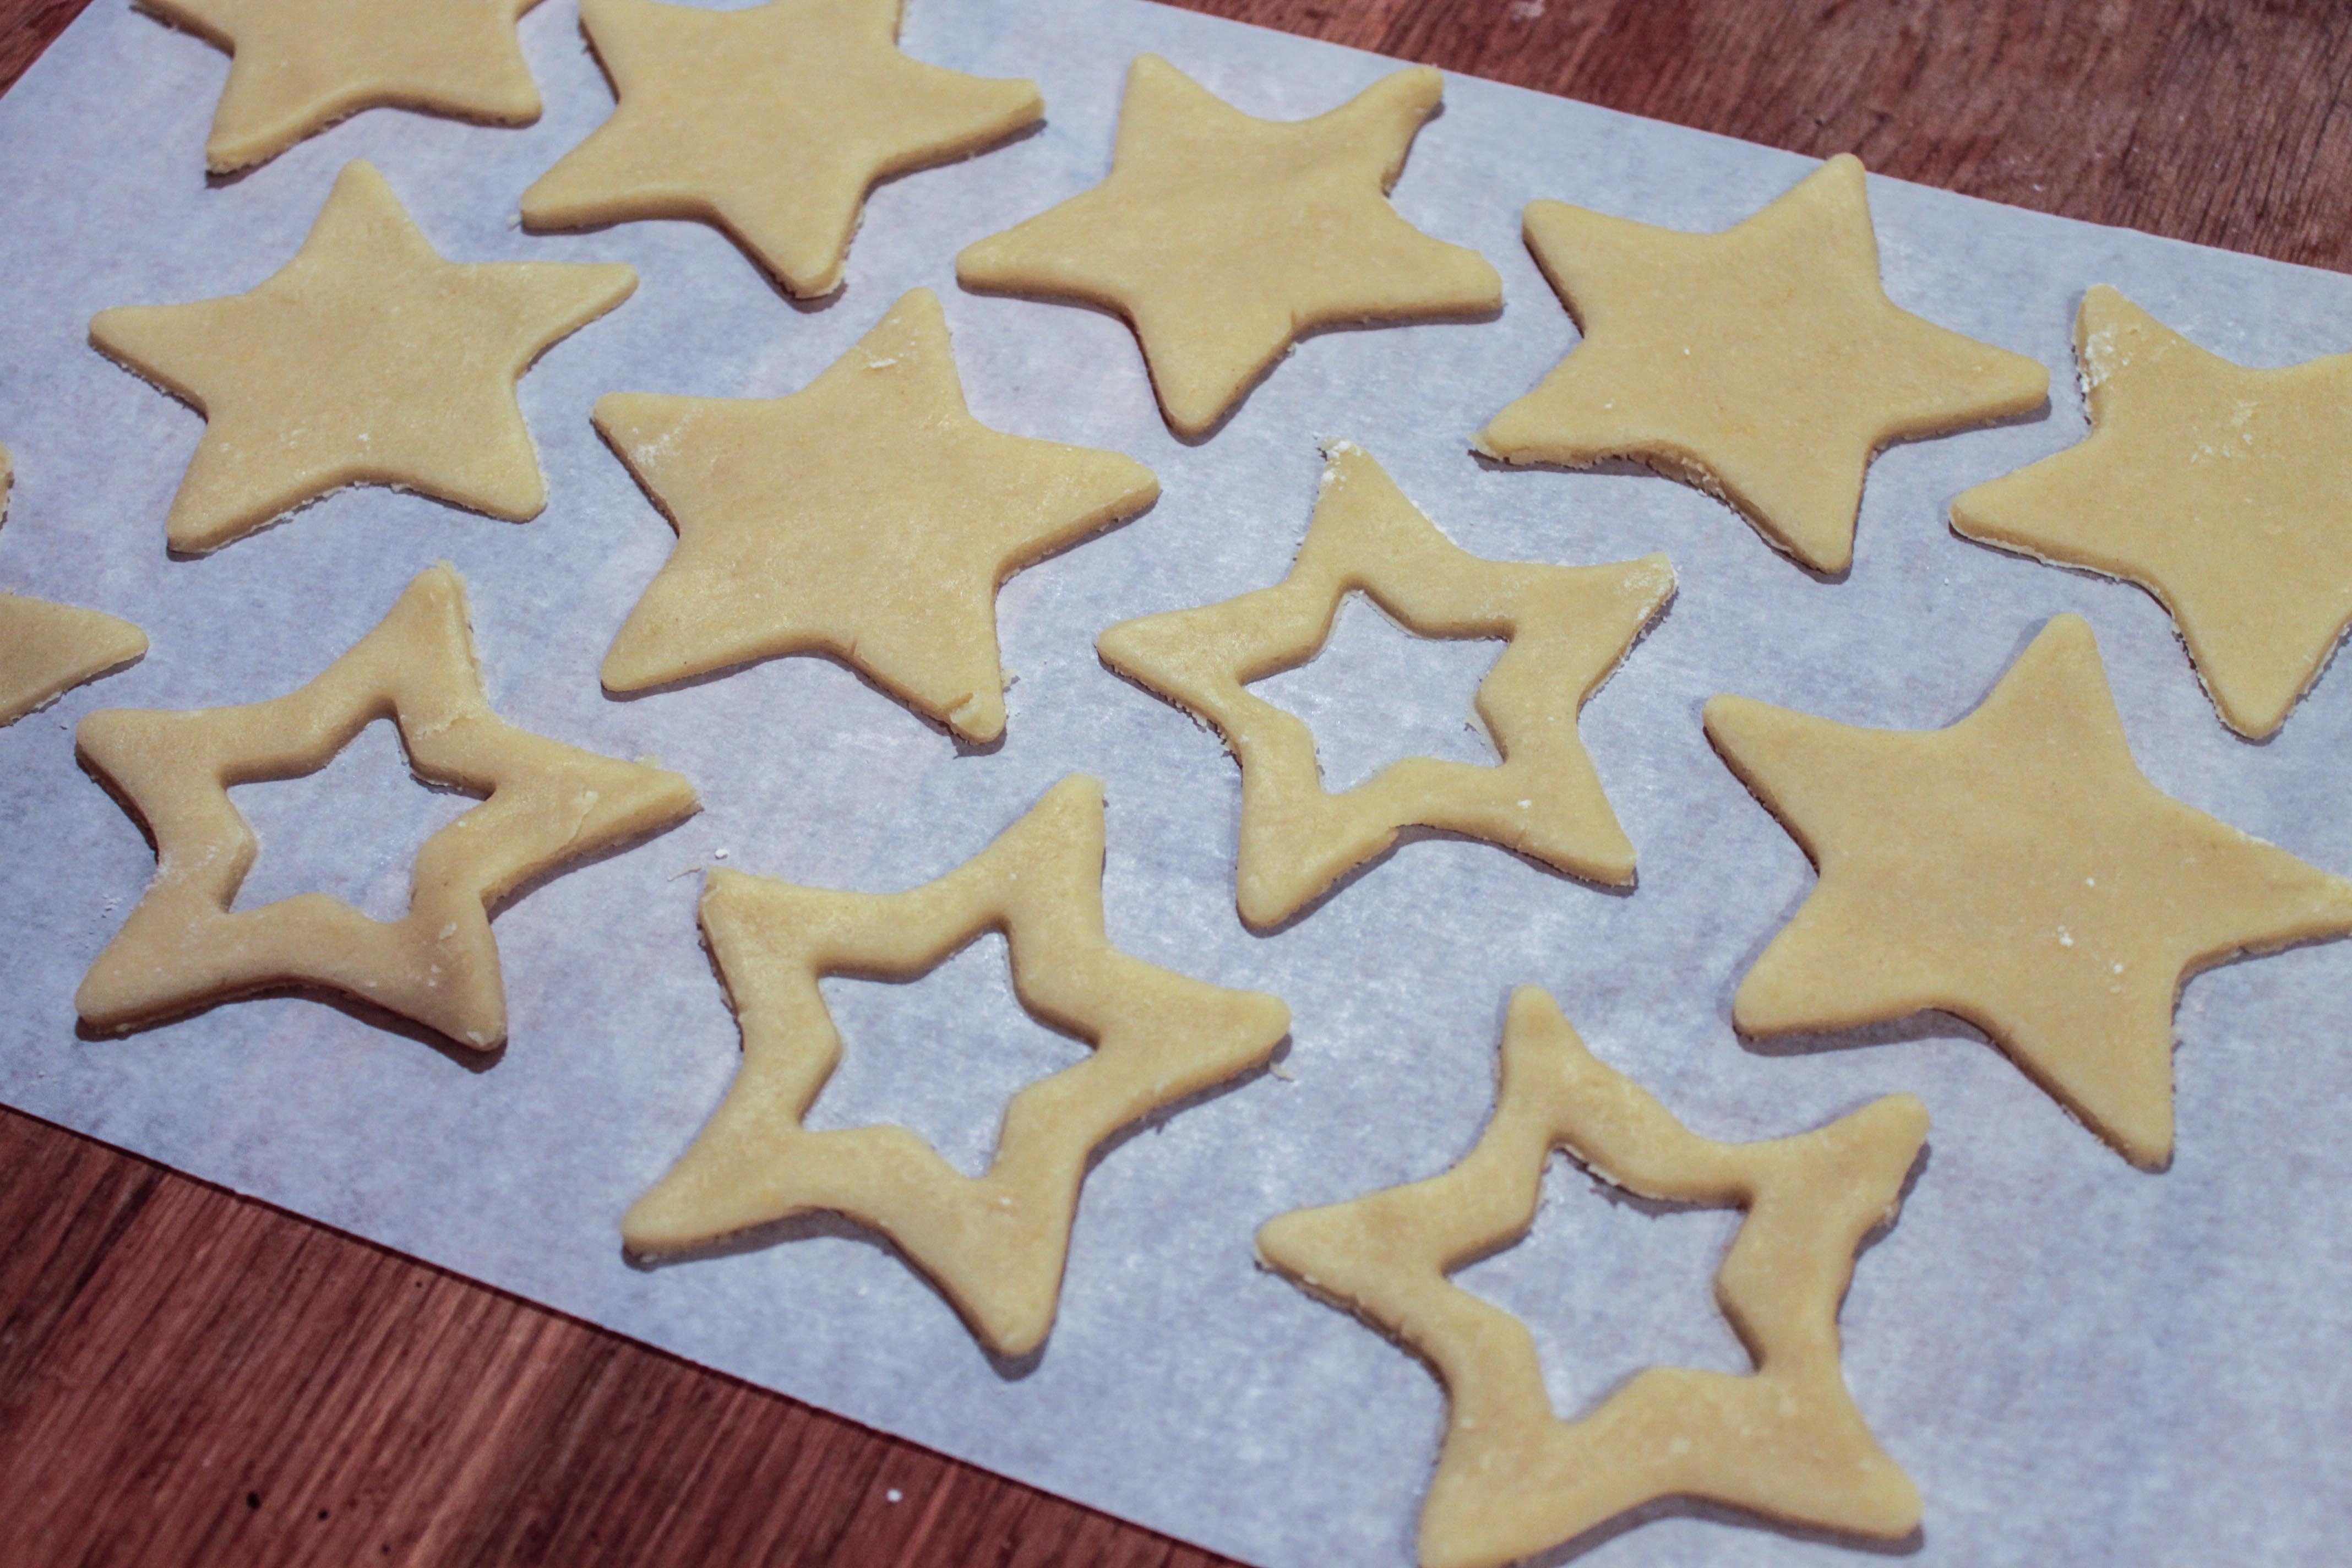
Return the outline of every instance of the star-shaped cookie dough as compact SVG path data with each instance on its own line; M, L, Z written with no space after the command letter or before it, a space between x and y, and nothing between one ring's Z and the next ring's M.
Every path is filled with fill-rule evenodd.
M0 591L0 727L5 727L75 687L118 669L143 656L149 643L138 626L107 615ZM5 519L13 480L13 465L7 447L0 445L0 521Z
M1100 884L1105 844L1102 787L1095 778L1070 776L972 860L915 890L888 896L812 889L726 869L709 874L701 901L701 926L742 1029L742 1067L717 1112L676 1166L625 1215L624 1242L640 1255L686 1250L757 1226L811 1212L835 1212L887 1237L945 1294L990 1352L1021 1357L1043 1343L1056 1313L1070 1227L1092 1151L1122 1125L1265 1062L1288 1030L1288 1009L1272 995L1217 988L1118 952L1104 934ZM802 1122L839 1061L842 1046L818 986L824 974L916 979L992 929L1006 935L1016 995L1035 1017L1093 1046L1087 1059L1026 1087L1008 1103L992 1164L979 1180L963 1177L921 1138L893 1124L813 1133Z
M659 830L699 809L693 788L677 774L597 755L513 727L490 710L476 665L462 580L445 563L418 575L378 626L304 688L271 701L187 711L108 710L88 715L78 728L79 753L145 826L158 851L158 871L142 900L81 983L76 1005L90 1026L120 1031L263 990L303 984L338 991L425 1025L467 1047L488 1051L505 1043L507 1021L500 967L488 912L529 881L569 861ZM257 852L257 838L226 794L229 785L315 773L373 720L393 718L418 778L488 797L428 839L417 853L407 914L380 922L326 895L311 892L232 914L233 900Z
M135 0L139 7L233 54L230 70L206 145L208 169L223 175L265 162L337 121L366 109L387 106L433 112L494 125L522 125L537 121L542 105L516 39L516 20L538 0Z
M1620 886L1633 880L1634 857L1577 733L1577 715L1672 595L1675 580L1665 556L1585 568L1483 561L1451 543L1360 447L1333 444L1307 536L1284 582L1217 605L1127 621L1102 633L1097 650L1110 668L1217 727L1244 772L1236 906L1246 923L1262 931L1289 919L1349 870L1388 849L1404 826L1421 826L1494 842L1580 878ZM1360 590L1407 629L1425 637L1510 639L1478 690L1475 708L1502 761L1497 766L1410 756L1339 795L1323 790L1312 731L1300 719L1248 691L1247 685L1304 664L1321 651L1342 598Z
M1856 728L1735 697L1716 697L1706 706L1706 731L1727 763L1816 863L1820 884L1742 981L1733 1003L1736 1026L1751 1037L1844 1029L1937 1008L1980 1026L2028 1075L2136 1164L2155 1170L2169 1162L2174 1136L2171 1063L2175 999L2189 975L2235 956L2352 932L2352 884L2162 795L2136 768L2086 621L2064 615L2051 621L1975 711L1945 730L1910 733Z
M795 298L819 297L835 289L868 190L884 178L978 153L1042 118L1044 104L1034 81L980 78L913 60L896 47L902 0L783 0L726 13L648 0L582 0L581 21L619 100L613 117L524 193L522 218L531 230L564 229L644 219L695 219L719 226Z
M1386 200L1421 124L1440 104L1444 77L1428 67L1392 73L1345 105L1304 122L1263 121L1230 107L1160 58L1146 54L1131 65L1111 173L1101 184L960 254L957 276L965 287L1081 300L1121 314L1137 332L1167 422L1188 439L1209 433L1302 334L1326 325L1488 314L1501 308L1500 277L1482 256L1418 231Z
M1817 572L1840 574L1849 568L1865 469L1876 450L1894 442L1948 433L2035 410L2046 402L2048 373L2040 363L1942 329L1893 305L1882 288L1862 163L1840 154L1771 205L1727 232L1692 235L1549 202L1530 203L1523 218L1528 247L1577 321L1583 339L1535 391L1505 408L1473 441L1474 449L1504 461L1586 467L1612 458L1633 458L1727 500L1774 547Z
M636 286L631 267L560 263L451 264L438 255L371 164L348 164L299 253L251 292L190 304L108 309L90 322L92 345L206 416L208 425L167 516L168 544L178 553L209 552L346 485L386 484L509 521L527 521L543 510L547 495L535 448L516 401L514 383L547 348L615 307Z
M2204 352L2105 285L2088 290L2076 319L2075 347L2093 430L2082 444L1962 494L1952 505L1952 527L1966 538L2128 580L2147 588L2170 612L2222 720L2239 733L2259 740L2274 733L2326 663L2352 618L2352 354L2334 355L2283 369L2247 369Z
M598 400L595 424L678 530L678 546L620 629L602 669L606 688L627 692L773 655L818 650L844 659L906 704L976 744L1000 737L1006 718L993 608L998 584L1021 568L1143 509L1158 495L1157 479L1141 465L1121 455L995 433L967 412L937 296L914 289L847 353L800 393L769 401L614 394Z
M1308 1291L1351 1311L1430 1363L1446 1388L1449 1409L1437 1469L1422 1513L1419 1547L1423 1568L1494 1568L1528 1557L1654 1500L1681 1496L1714 1500L1791 1523L1880 1539L1901 1539L1919 1523L1919 1492L1874 1439L1843 1381L1837 1317L1862 1240L1893 1220L1929 1121L1912 1095L1889 1096L1811 1133L1759 1143L1722 1144L1693 1134L1643 1089L1591 1057L1548 994L1529 986L1514 994L1503 1044L1500 1090L1494 1118L1474 1150L1445 1174L1342 1204L1278 1216L1259 1232L1259 1257ZM1533 1339L1520 1320L1450 1282L1448 1273L1526 1236L1537 1216L1543 1170L1553 1150L1564 1149L1610 1183L1655 1200L1748 1211L1716 1278L1716 1298L1756 1363L1751 1375L1657 1366L1642 1371L1580 1421L1555 1417Z

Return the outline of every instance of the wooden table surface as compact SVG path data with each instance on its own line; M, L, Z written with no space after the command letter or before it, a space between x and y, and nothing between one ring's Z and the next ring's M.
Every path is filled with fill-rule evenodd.
M0 1116L0 1563L635 1563L1203 1568L1217 1559L3 1110ZM1852 150L1877 171L2021 205L2342 270L2352 265L2352 8L2336 0L1185 0L1196 8L1819 155ZM0 0L0 89L14 80L87 0Z

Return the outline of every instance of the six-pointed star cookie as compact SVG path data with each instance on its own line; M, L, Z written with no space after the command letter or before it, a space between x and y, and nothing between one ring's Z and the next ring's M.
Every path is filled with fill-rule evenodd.
M1157 56L1138 58L1129 73L1112 168L1104 183L1017 226L967 247L958 258L958 278L967 287L1085 300L1124 315L1139 338L1162 409L1174 431L1190 438L1210 431L1301 334L1322 325L1491 313L1501 306L1500 277L1483 257L1416 230L1387 200L1418 129L1442 99L1443 76L1429 68L1394 72L1341 107L1303 122L1265 122L1230 107Z
M1731 696L1706 705L1706 730L1720 754L1819 868L1820 884L1742 981L1733 1003L1737 1026L1753 1036L1848 1028L1937 1008L1978 1025L2034 1079L2136 1164L2158 1169L2169 1160L2174 1137L2171 1065L2176 995L2189 975L2233 956L2352 932L2352 885L2162 795L2135 767L2087 622L2064 615L2051 622L1975 711L1944 731L1905 732L1861 729Z
M1043 103L1034 81L982 79L913 60L895 46L902 0L778 0L743 11L719 12L647 0L582 0L582 24L612 80L618 101L614 116L524 193L521 214L531 229L557 229L642 219L687 218L718 225L797 298L821 296L835 289L867 190L883 178L976 153L1043 117Z
M1591 1056L1548 994L1530 986L1515 993L1505 1033L1497 1109L1477 1146L1447 1173L1346 1203L1278 1216L1259 1232L1259 1256L1303 1288L1351 1311L1426 1360L1444 1384L1450 1405L1438 1466L1421 1519L1423 1568L1491 1568L1537 1553L1653 1500L1683 1495L1714 1500L1793 1523L1892 1540L1916 1528L1922 1510L1916 1488L1875 1442L1843 1380L1837 1317L1861 1241L1891 1220L1928 1127L1925 1108L1911 1095L1889 1096L1811 1133L1765 1142L1725 1145L1691 1133L1647 1092ZM1451 1283L1448 1273L1524 1237L1536 1220L1543 1169L1553 1149L1565 1149L1607 1181L1653 1199L1748 1211L1716 1278L1716 1296L1756 1363L1751 1375L1658 1366L1643 1370L1581 1421L1559 1421L1548 1399L1534 1340L1520 1320Z
M560 263L453 264L439 257L372 165L348 164L299 254L251 292L190 304L108 309L90 322L92 345L205 416L208 424L169 511L166 535L173 552L205 553L260 529L296 508L352 484L391 485L505 520L528 521L545 507L546 489L513 384L544 350L619 304L636 286L631 267Z
M1216 726L1244 771L1236 905L1246 923L1262 930L1288 919L1348 871L1386 849L1404 826L1423 826L1489 840L1578 876L1619 886L1633 881L1635 858L1576 731L1578 713L1673 594L1675 576L1663 554L1613 565L1577 567L1483 561L1453 545L1360 447L1332 445L1312 522L1289 575L1280 584L1216 605L1127 621L1102 633L1097 648L1108 666ZM1247 685L1305 663L1321 650L1342 597L1360 590L1411 631L1430 637L1510 639L1478 691L1476 709L1502 761L1492 766L1421 757L1404 758L1360 787L1334 795L1323 790L1312 733L1303 721L1246 690Z
M88 715L78 729L79 752L144 824L157 849L157 873L143 897L84 979L75 1000L84 1020L99 1029L123 1029L259 990L306 984L337 990L420 1022L474 1049L494 1049L506 1040L506 1004L489 910L529 880L569 861L667 826L698 809L693 788L676 774L587 752L507 724L489 709L476 665L461 579L444 564L418 575L380 625L304 688L271 701L187 711L108 710ZM488 797L425 842L416 858L407 914L381 923L326 894L309 893L233 914L231 907L258 846L227 794L229 785L317 773L372 721L389 716L397 724L413 769L422 780Z
M594 422L678 529L678 546L618 633L602 669L607 688L626 692L772 655L820 650L848 661L901 700L976 744L997 740L1006 719L992 604L1000 583L1020 568L1142 509L1158 495L1152 473L1125 456L995 433L967 412L937 296L912 290L852 350L799 394L768 401L614 394L598 400Z
M209 171L225 175L266 161L347 116L375 107L400 107L499 125L525 125L538 119L542 105L517 41L516 22L535 0L138 0L138 6L232 53L231 68L205 148Z
M1860 161L1840 154L1762 211L1719 235L1672 231L1551 202L1530 203L1524 218L1528 246L1577 321L1583 339L1536 390L1506 408L1473 440L1475 450L1508 462L1589 466L1611 458L1633 458L1727 500L1775 547L1816 571L1838 574L1850 567L1864 471L1875 451L1892 442L1949 432L2037 409L2046 400L2048 371L2037 362L1931 324L1893 304L1883 289Z
M2352 617L2352 354L2339 354L2282 369L2245 369L2201 350L2103 285L2088 290L2076 319L2075 346L2093 431L2080 445L1965 493L1952 504L1952 527L1964 537L2131 581L2147 588L2171 614L2221 716L2236 731L2257 740L2273 734L2326 664Z
M992 1352L1022 1356L1043 1343L1055 1315L1071 1225L1092 1150L1121 1126L1266 1061L1289 1027L1287 1007L1271 995L1222 989L1118 952L1104 933L1100 882L1105 845L1102 790L1096 779L1069 776L972 861L915 890L889 896L811 889L728 870L709 874L700 905L703 931L741 1026L743 1063L722 1104L675 1168L627 1212L624 1241L639 1254L677 1251L793 1215L834 1211L883 1234L938 1285ZM1007 1106L991 1168L978 1180L964 1177L915 1133L891 1124L812 1133L802 1121L837 1064L842 1047L817 984L827 973L915 979L992 929L1007 936L1016 994L1033 1016L1092 1045L1087 1059L1025 1088Z

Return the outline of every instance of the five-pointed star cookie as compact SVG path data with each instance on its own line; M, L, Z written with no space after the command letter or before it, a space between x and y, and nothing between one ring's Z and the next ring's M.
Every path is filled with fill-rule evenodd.
M547 495L533 444L516 402L514 383L543 351L625 300L636 283L629 266L557 263L451 264L437 254L372 165L348 164L299 254L251 292L190 304L108 309L90 322L92 345L205 416L208 424L167 516L169 547L185 554L213 551L339 489L356 484L391 485L505 520L526 521L543 510Z
M2162 795L2135 767L2087 622L2064 615L2051 622L1976 710L1944 731L1905 732L1859 729L1731 696L1706 705L1706 731L1726 762L1816 863L1820 884L1742 981L1733 1005L1737 1026L1753 1036L1849 1028L1937 1008L1977 1024L2035 1080L2134 1163L2156 1169L2168 1162L2174 1139L2171 1067L2176 995L2189 975L2231 957L2352 932L2352 885Z
M1890 1096L1808 1134L1756 1143L1723 1144L1692 1134L1646 1091L1591 1057L1546 993L1528 986L1511 999L1496 1114L1475 1149L1445 1174L1346 1203L1278 1216L1259 1232L1260 1258L1305 1289L1353 1312L1429 1363L1446 1388L1449 1409L1438 1466L1421 1517L1420 1560L1424 1568L1496 1568L1542 1551L1651 1500L1680 1495L1710 1500L1801 1525L1891 1540L1908 1534L1921 1518L1918 1490L1875 1441L1843 1381L1837 1317L1862 1240L1892 1219L1928 1128L1926 1109L1911 1095ZM1605 1180L1654 1200L1746 1209L1746 1217L1716 1277L1716 1298L1756 1363L1751 1375L1658 1366L1643 1370L1581 1421L1561 1422L1551 1410L1533 1339L1520 1320L1451 1283L1447 1273L1523 1237L1536 1220L1543 1170L1553 1149L1565 1149Z
M648 0L582 0L582 23L619 100L613 117L524 193L522 218L535 231L667 217L705 221L724 229L794 297L814 298L835 290L867 191L883 178L977 153L1042 118L1043 103L1034 81L982 79L916 61L896 47L901 0L777 0L742 11L720 12Z
M1716 494L1738 510L1770 544L1813 570L1836 574L1849 568L1865 469L1876 450L1892 442L1941 434L2032 411L2045 403L2049 373L2037 362L1931 324L1893 304L1883 290L1861 163L1840 154L1762 211L1718 235L1672 231L1548 201L1529 204L1523 221L1528 247L1577 321L1583 339L1535 391L1505 408L1472 443L1477 451L1509 462L1584 466L1628 457Z
M1674 574L1663 554L1601 567L1482 561L1452 544L1359 447L1332 445L1308 534L1284 582L1221 604L1131 620L1103 632L1097 647L1106 665L1217 727L1244 772L1236 905L1244 921L1261 931L1290 918L1349 870L1388 849L1404 826L1423 826L1495 842L1574 875L1618 886L1633 881L1635 858L1577 733L1577 715L1674 593ZM1343 596L1360 590L1409 630L1428 637L1510 639L1477 692L1476 709L1502 761L1491 766L1423 757L1404 758L1362 785L1335 795L1323 790L1313 736L1303 721L1246 690L1247 685L1306 663L1322 649Z
M142 657L148 647L147 637L136 626L103 614L0 591L0 728L12 723L71 689L115 670ZM13 465L7 447L0 445L0 520L5 519L13 481Z
M2235 731L2258 740L2273 734L2324 667L2352 617L2352 354L2336 355L2282 369L2245 369L2203 351L2105 285L2088 290L2078 314L2074 342L2093 431L2080 445L1962 494L1951 506L1955 531L1992 545L2129 580L2147 588L2171 614L2221 716Z
M1501 307L1500 276L1482 256L1418 231L1386 200L1420 125L1440 104L1443 75L1428 68L1394 72L1341 107L1299 123L1260 121L1230 107L1160 58L1142 55L1130 68L1111 173L1102 184L1019 226L967 247L958 258L958 278L966 287L1078 300L1120 313L1138 333L1166 420L1181 437L1208 433L1303 333L1330 324L1489 314Z
M266 161L347 116L373 107L400 107L499 125L525 125L538 119L542 105L517 41L516 22L538 0L135 0L140 7L232 53L231 68L205 149L210 172L225 175Z
M617 635L602 669L608 689L628 692L771 655L818 650L845 660L912 708L977 744L997 740L1006 720L993 606L999 584L1022 567L1139 510L1158 495L1153 474L1128 457L990 431L967 412L937 296L922 289L907 294L858 344L800 393L770 401L611 394L597 402L594 422L678 530L678 546Z
M1100 883L1105 844L1102 789L1097 779L1070 776L972 860L924 887L893 896L817 890L724 869L709 875L701 902L701 926L742 1029L743 1063L722 1104L678 1163L624 1217L624 1241L638 1254L674 1252L795 1215L833 1211L886 1236L945 1293L988 1350L1024 1356L1044 1342L1056 1311L1071 1225L1092 1150L1121 1126L1266 1061L1288 1029L1288 1009L1272 995L1217 988L1118 952L1104 934ZM1008 1103L991 1167L977 1181L961 1175L920 1137L891 1124L813 1133L802 1121L837 1064L842 1047L817 983L827 973L916 979L991 929L1006 935L1016 995L1034 1016L1092 1045L1087 1059L1025 1088Z
M80 1016L98 1029L123 1030L236 996L287 985L324 986L420 1022L474 1049L493 1050L506 1041L507 1010L489 910L531 879L567 862L660 829L699 809L693 788L678 775L594 754L510 726L490 710L475 661L462 580L443 564L419 574L376 628L301 689L270 701L186 711L106 710L87 716L77 731L81 755L145 826L158 851L156 876L120 931L93 964L76 995ZM226 793L229 785L315 773L372 721L386 716L397 723L412 768L422 780L488 797L428 839L416 855L409 909L399 921L379 922L326 894L309 893L236 913L230 910L258 845Z

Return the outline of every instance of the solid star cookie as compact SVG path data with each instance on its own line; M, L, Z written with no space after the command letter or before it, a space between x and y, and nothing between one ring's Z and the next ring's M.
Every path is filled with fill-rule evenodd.
M462 580L445 563L418 575L380 625L304 688L275 700L186 711L109 710L89 714L78 728L79 753L147 827L159 857L154 880L84 979L75 999L82 1018L96 1029L122 1030L259 991L289 985L324 986L413 1019L478 1051L506 1041L507 1009L489 910L532 879L568 862L664 828L699 809L692 786L677 774L597 755L511 726L490 710L476 663ZM388 715L397 725L413 771L425 782L488 796L425 842L415 859L409 909L398 921L376 921L326 894L308 893L241 912L230 912L258 844L226 793L230 785L315 773L372 721Z
M1756 962L1734 996L1734 1023L1750 1037L1845 1029L1937 1008L1977 1025L2034 1080L2134 1163L2153 1170L2168 1163L2175 1137L2171 1065L2177 994L2190 974L2235 956L2352 932L2352 884L2162 795L2135 766L2087 622L2064 615L2051 621L1975 711L1943 731L1907 732L1859 729L1740 698L1718 696L1706 705L1706 731L1726 762L1818 867L1819 885Z
M436 251L371 164L346 165L309 237L289 264L248 293L188 304L108 309L90 322L91 344L205 416L207 426L167 514L168 544L176 552L205 553L257 531L298 508L352 484L389 485L509 521L528 521L544 509L547 489L515 396L515 382L546 349L616 306L636 285L629 266L553 263L451 264Z
M1529 204L1523 218L1528 247L1578 324L1583 338L1534 391L1504 409L1472 442L1475 451L1509 462L1585 466L1628 457L1716 495L1738 510L1772 546L1815 571L1838 574L1849 569L1865 469L1877 450L1892 442L1940 435L2032 411L2046 403L2048 371L2036 361L1964 337L1895 307L1884 292L1861 162L1840 154L1770 205L1727 232L1693 235L1546 201Z
M1142 55L1130 68L1111 172L1102 184L1012 229L971 245L958 257L958 278L966 287L1077 300L1119 313L1137 332L1167 422L1186 438L1210 432L1302 334L1325 325L1489 314L1501 308L1500 277L1481 255L1417 230L1386 200L1421 124L1440 104L1444 77L1427 67L1391 73L1345 105L1304 122L1263 121L1230 107L1160 58Z
M1290 918L1349 871L1387 850L1404 826L1422 826L1495 842L1580 878L1619 886L1633 880L1634 857L1577 733L1578 714L1673 595L1675 575L1663 554L1612 565L1575 567L1484 561L1453 545L1360 447L1333 444L1307 538L1284 582L1217 605L1129 620L1105 631L1097 645L1106 665L1217 728L1244 771L1236 904L1244 921L1260 931ZM1334 795L1323 790L1312 732L1301 720L1245 689L1249 684L1306 663L1321 651L1342 598L1360 590L1409 630L1430 638L1508 638L1508 645L1478 689L1476 710L1502 761L1492 766L1421 757L1404 758L1360 786Z
M771 656L817 650L846 661L901 701L975 744L1000 737L1006 718L993 605L1000 583L1022 568L1139 511L1157 498L1157 481L1145 467L1121 455L1000 434L972 417L965 405L940 306L928 289L908 292L855 348L799 393L769 401L609 394L596 403L594 423L678 531L678 546L619 630L602 668L606 688L628 692Z
M1070 776L974 859L918 889L891 896L819 890L723 869L709 873L700 906L702 929L742 1031L743 1062L723 1102L677 1164L626 1213L623 1239L637 1254L675 1252L799 1214L835 1212L885 1236L942 1291L990 1352L1020 1357L1044 1342L1057 1309L1070 1228L1092 1152L1119 1127L1267 1061L1288 1029L1288 1009L1272 995L1223 989L1132 958L1112 948L1104 931L1100 884L1105 844L1102 787L1097 779ZM1006 935L1016 995L1034 1016L1093 1046L1087 1059L1026 1087L1008 1103L992 1164L980 1179L966 1178L915 1133L891 1124L814 1133L802 1121L838 1063L842 1046L817 984L825 974L916 979L992 929Z
M75 687L114 671L143 656L149 645L145 634L133 625L107 615L0 591L0 727L6 727ZM0 445L0 520L5 519L13 481L13 465L7 447Z
M2088 290L2076 319L2075 349L2092 429L2082 444L1962 494L1951 506L1952 527L1964 536L2046 561L2095 571L2145 586L2170 613L2221 717L2238 733L2258 740L2273 735L2330 658L2352 616L2352 353L2338 354L2281 369L2247 369L2204 352L2105 285Z
M740 11L719 12L647 0L582 0L581 23L613 83L618 102L614 116L524 193L523 221L535 231L667 217L704 221L723 229L795 298L819 297L835 289L868 190L882 179L980 153L1043 118L1043 103L1034 81L982 79L914 60L896 47L902 0L778 0Z
M1540 1552L1655 1499L1706 1499L1798 1525L1895 1540L1916 1528L1922 1509L1917 1489L1875 1441L1843 1380L1838 1315L1862 1241L1893 1221L1929 1121L1912 1095L1887 1096L1816 1131L1769 1142L1727 1145L1693 1134L1641 1087L1593 1058L1545 992L1524 986L1511 998L1495 1115L1474 1150L1445 1174L1346 1203L1280 1215L1258 1233L1259 1257L1310 1293L1348 1310L1432 1365L1449 1400L1443 1446L1421 1520L1418 1553L1423 1568L1495 1568ZM1749 1375L1662 1366L1644 1369L1580 1421L1559 1420L1547 1396L1536 1344L1522 1321L1450 1282L1449 1273L1525 1237L1537 1217L1543 1170L1553 1149L1565 1149L1601 1178L1650 1199L1747 1210L1716 1279L1716 1300L1756 1363Z
M542 104L517 42L516 22L535 0L137 0L138 7L232 53L231 68L205 148L210 173L226 175L266 161L344 118L373 107L399 107L497 125L524 125L538 120Z

